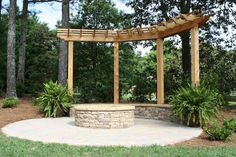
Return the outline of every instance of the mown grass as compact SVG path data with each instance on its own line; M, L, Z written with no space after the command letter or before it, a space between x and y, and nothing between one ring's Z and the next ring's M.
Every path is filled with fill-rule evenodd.
M230 104L227 105L232 106L236 106L236 102L231 101L227 102Z
M236 91L232 91L234 92L230 92L232 93L228 96L227 95L228 105L230 107L236 107Z
M167 147L156 146L140 147L132 147L128 148L122 147L84 147L72 146L60 144L45 144L38 142L34 142L26 140L22 140L15 138L0 136L0 157L44 157L48 156L49 157L79 157L77 156L86 157L191 157L232 157L236 157L236 148L230 147L206 148L189 148Z

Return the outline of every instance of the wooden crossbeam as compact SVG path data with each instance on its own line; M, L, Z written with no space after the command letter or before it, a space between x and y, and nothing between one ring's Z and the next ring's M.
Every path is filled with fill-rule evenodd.
M127 29L127 32L130 38L132 35L132 31L129 29Z
M142 35L143 32L142 31L140 28L136 28L137 31L139 35Z
M57 32L57 36L62 39L68 41L80 41L103 42L118 42L146 40L152 40L158 38L163 38L178 34L184 31L189 30L195 26L196 24L200 27L208 21L211 15L205 15L197 14L193 13L195 14L182 14L179 16L175 18L173 18L165 22L163 22L158 25L154 25L149 27L143 28L134 28L123 30L105 30L83 29L58 29Z
M93 39L95 36L95 30L93 30Z
M82 29L80 29L80 37L82 37Z
M70 33L70 29L68 29L67 31L67 35L68 37Z
M197 18L199 18L197 16L190 14L181 14L181 18L182 17L187 20L189 21L193 21Z
M172 20L177 24L184 24L186 21L180 18L173 18Z
M209 20L210 17L208 16L204 16L206 17L198 18L197 18L193 21L188 21L185 23L181 25L177 25L177 26L167 31L160 32L160 37L164 38L167 37L180 33L184 31L189 30L199 23L203 22L201 21L205 21L205 22Z
M121 32L117 31L117 35L119 38L120 33Z
M154 34L157 33L157 29L153 29L153 27L149 27L148 29L150 33Z
M105 37L106 39L108 36L108 30L106 30Z
M173 28L177 25L176 24L167 22L162 22L161 25L162 23L164 27L165 26L167 28Z
M166 29L166 27L164 26L157 26L157 30L160 31L165 31Z

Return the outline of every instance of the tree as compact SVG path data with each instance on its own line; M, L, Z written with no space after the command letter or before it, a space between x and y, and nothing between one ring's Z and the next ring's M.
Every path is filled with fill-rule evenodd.
M17 80L19 84L23 84L24 82L25 76L25 59L26 43L26 36L28 28L28 20L27 22L28 14L28 0L23 0L23 6L22 13L20 17L20 34L19 51L19 58L18 65Z
M132 24L135 26L140 26L150 24L156 24L162 21L167 20L182 13L182 14L186 14L190 12L195 10L202 11L211 11L216 13L215 19L211 21L209 25L203 35L205 40L210 41L211 45L213 43L219 45L221 40L223 39L216 35L220 35L221 27L225 32L229 29L228 25L231 25L233 29L236 25L236 24L233 20L236 11L235 8L235 0L201 0L197 1L191 0L181 0L177 1L173 0L155 0L151 1L137 0L131 0L126 4L133 8L134 12L131 16L133 17ZM189 31L186 31L179 34L181 38L182 42L182 67L184 72L184 76L190 77L191 66L190 49L190 45L189 41L190 35Z
M133 101L140 102L155 101L156 95L156 82L157 74L156 69L157 71L156 60L156 44L152 49L150 53L145 56L138 59L138 62L135 67L135 77L133 82L134 86L132 94L133 94ZM181 56L180 49L178 49L174 47L172 42L168 41L164 41L164 58L165 62L164 67L165 75L164 79L165 89L165 94L166 98L176 90L182 83L181 75L183 73L180 66L181 64Z
M25 57L22 57L23 62L25 62L25 70L21 73L24 78L24 82L18 80L18 73L17 76L17 81L16 88L17 96L20 96L25 93L34 95L42 90L41 84L49 80L57 81L58 69L58 47L56 37L56 33L54 29L54 31L50 31L46 24L41 24L38 20L36 14L32 14L30 17L26 18L28 15L25 11L29 9L24 9L20 12L17 12L16 15L21 15L16 18L16 28L18 28L16 34L20 36L17 39L21 40L21 42L17 42L16 49L19 53L16 53L16 58L21 58L20 47L24 44L19 44L25 42ZM6 80L6 66L7 57L6 53L7 47L7 42L5 38L7 38L7 32L8 12L2 14L2 19L1 36L2 42L0 46L0 94L3 92L7 85ZM27 40L22 40L22 30L26 30L26 36ZM25 29L22 25L22 23L27 23L27 28ZM29 3L33 3L35 2L39 3L39 1L32 1L28 0ZM24 10L24 21L22 18L23 11Z
M75 88L77 84L78 86L79 100L82 102L112 102L113 98L113 48L111 44L86 42L87 43L75 43L74 56L74 68L74 80ZM95 1L97 0L84 0L80 5L78 9L78 13L72 20L71 24L71 28L78 28L101 29L115 29L125 27L125 19L122 12L118 11L114 6L115 5L111 1L103 0ZM120 54L120 56L124 54L128 57L129 53L133 53L132 48L127 48L128 45L121 45L121 52L123 47L130 49L125 52ZM122 66L133 63L126 60L120 60ZM130 79L129 72L126 76L125 72L125 79L122 83Z
M203 43L200 48L202 53L200 55L201 60L200 64L201 68L201 76L205 82L206 83L210 85L212 87L219 90L220 93L229 94L231 91L236 89L236 60L236 51L229 50L225 50L218 46L218 47L213 46L208 44L209 43Z
M67 49L67 43L65 41L61 40L60 39L59 48L60 46L58 60L59 60L58 71L58 82L63 85L65 86L67 83ZM35 3L38 2L53 2L53 1L57 2L61 2L62 4L62 14L61 27L63 28L67 28L69 27L69 23L70 7L70 0L33 0L31 1Z
M1 21L0 34L1 32L0 39L0 43L1 41L0 48L0 70L1 68L0 73L0 94L6 92L6 83L7 79L6 78L7 70L6 66L7 58L7 37L8 27L7 29L8 21L8 14L4 13L1 16Z
M58 80L62 85L66 85L67 77L67 47L67 43L65 41L61 40L60 41L59 59L59 63L58 76ZM69 5L69 0L63 0L62 3L62 23L61 27L64 28L68 28L69 26L69 14L70 10Z
M37 17L38 16L29 16L28 21L29 25L28 26L27 38L26 55L26 64L25 79L25 83L23 92L22 92L20 88L18 86L18 96L20 95L19 94L24 92L27 94L31 94L33 95L37 94L43 90L43 86L42 85L50 80L56 81L57 80L58 70L57 72L58 66L58 51L56 33L55 31L50 31L46 24L40 23Z
M33 0L31 1L27 0L23 0L23 6L22 13L20 17L20 37L19 52L19 56L18 69L17 78L18 84L24 84L25 66L25 58L26 36L28 24L27 25L28 9L28 4L31 3L54 2L52 1L61 2L62 4L62 27L67 28L69 24L69 0L57 1L59 0ZM59 74L58 79L60 84L66 85L67 71L67 47L66 42L62 41L60 41L60 45L59 62Z
M7 47L7 91L6 96L7 98L12 97L17 97L16 90L16 86L15 65L15 45L16 23L15 19L16 15L16 0L10 0L9 17L8 26L8 30Z
M0 31L2 28L2 0L0 0ZM2 37L0 37L0 46L2 43Z

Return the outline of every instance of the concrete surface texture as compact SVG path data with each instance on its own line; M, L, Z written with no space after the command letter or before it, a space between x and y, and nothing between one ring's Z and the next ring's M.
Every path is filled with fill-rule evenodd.
M127 146L125 147L134 146L146 146L155 144L163 146L172 144L187 140L199 136L203 131L199 128L191 128L179 125L174 123L157 120L139 119L135 119L134 126L129 128L119 129L98 129L86 128L78 127L74 125L74 118L62 117L64 118L49 118L35 119L25 120L13 123L6 126L2 128L2 132L7 136L17 137L22 139L26 139L36 141L40 141L46 143L62 143L71 145L88 146Z

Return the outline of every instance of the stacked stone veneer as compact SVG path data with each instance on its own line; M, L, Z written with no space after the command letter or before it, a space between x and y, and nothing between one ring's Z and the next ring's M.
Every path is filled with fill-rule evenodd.
M135 108L135 118L152 119L157 120L172 121L176 121L172 115L171 109L169 105L140 105L136 105Z
M118 106L109 107L106 105L104 106L94 107L90 105L88 108L74 107L75 115L74 113L75 119L75 125L80 127L99 128L109 128L107 129L116 128L125 128L130 127L134 125L134 107L129 106L120 108ZM118 107L117 109L114 108Z
M134 117L137 118L150 119L159 120L170 121L177 122L177 121L172 115L171 109L169 105L165 105L147 104L130 104L135 107L134 113ZM70 111L70 115L71 117L75 117L75 107L72 107ZM86 117L82 111L79 113L77 110L77 116L81 116L82 119L82 116ZM109 117L109 113L107 112L104 113L104 119L105 117ZM127 115L123 113L125 113L126 112L124 112L120 114L122 115ZM100 119L102 120L103 118L102 118L103 116L102 115ZM95 113L92 114L96 115ZM123 118L126 119L126 118L127 117ZM118 104L121 105L123 104ZM73 105L76 106L78 105ZM105 114L107 113L108 115ZM116 116L118 116L117 114ZM88 125L87 123L86 125Z

